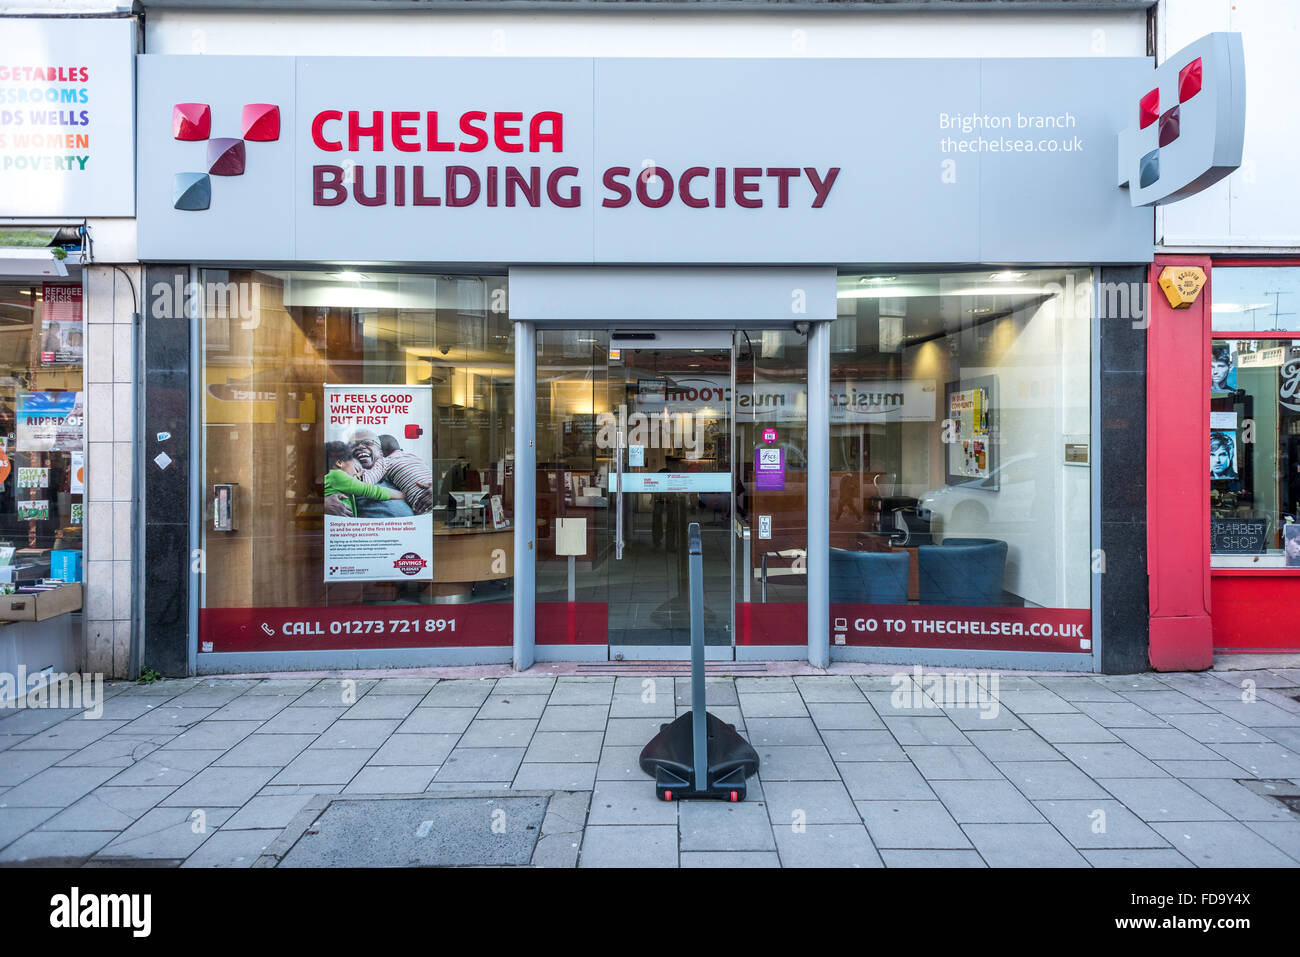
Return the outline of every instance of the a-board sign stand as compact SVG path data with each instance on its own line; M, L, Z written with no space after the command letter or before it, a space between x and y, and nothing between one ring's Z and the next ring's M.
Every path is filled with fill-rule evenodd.
M692 522L688 529L692 680L692 710L660 728L659 733L641 750L640 761L641 770L654 777L658 798L669 801L684 798L712 798L735 802L743 800L746 794L746 779L759 770L759 757L753 747L730 725L707 712L704 655L702 552L700 524Z

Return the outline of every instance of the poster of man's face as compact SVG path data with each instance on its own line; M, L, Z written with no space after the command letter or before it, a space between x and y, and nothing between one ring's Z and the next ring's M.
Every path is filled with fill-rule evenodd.
M1212 346L1210 369L1211 387L1211 392L1231 392L1236 391L1235 343L1227 341L1215 341Z
M1290 567L1300 567L1300 524L1292 523L1283 526L1283 541L1285 557L1285 566Z
M1236 436L1234 432L1213 430L1210 434L1210 480L1237 479L1237 451Z

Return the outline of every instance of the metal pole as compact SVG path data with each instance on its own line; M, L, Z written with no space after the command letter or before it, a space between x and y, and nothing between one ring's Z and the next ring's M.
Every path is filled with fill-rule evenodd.
M515 322L514 463L513 661L514 669L524 671L535 662L536 463L536 328L531 322Z
M696 791L707 790L708 782L704 646L702 554L701 530L699 523L691 523L688 528L692 677L692 700L693 750Z
M829 467L830 322L813 322L810 327L807 352L808 378L807 556L808 622L808 662L815 667L826 668L829 663Z

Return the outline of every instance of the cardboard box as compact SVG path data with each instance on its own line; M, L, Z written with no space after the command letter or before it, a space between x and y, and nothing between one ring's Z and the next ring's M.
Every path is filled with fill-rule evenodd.
M8 595L0 595L0 620L17 621L42 621L71 612L81 610L83 598L82 586L78 583L66 585L37 593L20 593Z

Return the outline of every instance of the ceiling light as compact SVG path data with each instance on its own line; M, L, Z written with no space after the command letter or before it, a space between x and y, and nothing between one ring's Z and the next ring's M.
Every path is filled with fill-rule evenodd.
M878 277L862 277L859 281L860 284L869 284L886 283L896 281L897 277L895 276L880 276Z
M333 274L335 279L346 282L356 282L363 281L367 278L362 274L351 271L345 271Z
M974 307L968 310L969 314L974 315L985 315L990 313L993 311L992 307L983 306L985 307Z
M994 281L999 282L1013 282L1025 277L1026 273L1022 272L1006 271L992 273L989 278Z

